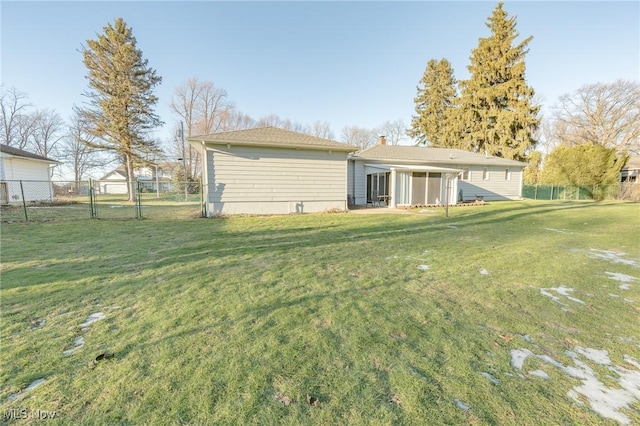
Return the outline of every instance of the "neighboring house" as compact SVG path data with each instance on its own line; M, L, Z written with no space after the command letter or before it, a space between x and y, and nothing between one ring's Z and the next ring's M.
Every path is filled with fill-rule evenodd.
M22 202L24 193L24 201L54 201L54 192L51 180L51 168L60 163L55 160L6 145L0 144L0 203L5 204L15 202Z
M630 156L630 157L626 165L621 169L620 178L620 183L631 183L640 184L640 156Z
M276 214L318 212L334 209L347 210L347 153L356 151L355 147L334 141L272 127L266 127L190 137L189 143L201 153L205 201L207 215L248 213L253 214Z
M142 184L142 188L147 191L152 192L158 191L165 192L173 190L172 179L174 172L180 163L174 162L164 162L162 163L139 167L134 170L134 177ZM117 168L109 172L95 182L99 188L99 192L103 194L128 194L127 175L124 165L122 165Z
M479 199L488 200L522 199L523 170L527 163L449 148L433 148L413 146L391 146L386 144L385 138L381 137L378 145L358 152L349 156L348 194L353 204L362 205L381 199L388 203L389 207L427 205L455 204L459 202ZM447 180L450 196L446 197Z

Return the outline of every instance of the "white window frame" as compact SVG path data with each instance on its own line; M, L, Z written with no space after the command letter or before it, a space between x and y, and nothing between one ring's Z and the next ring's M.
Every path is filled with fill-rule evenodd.
M490 179L489 169L486 167L484 167L482 173L482 179L485 181L489 181Z
M505 180L507 181L511 181L511 173L510 168L506 168L505 171Z
M462 177L461 175L461 180L466 181L470 181L471 179L471 174L469 168L463 168Z

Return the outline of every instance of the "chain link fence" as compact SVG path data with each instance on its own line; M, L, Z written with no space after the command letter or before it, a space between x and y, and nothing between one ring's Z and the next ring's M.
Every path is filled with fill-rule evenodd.
M155 182L137 180L131 184L135 201L130 201L129 193L130 187L128 181L43 181L21 180L19 181L0 181L0 219L4 222L14 222L60 220L74 220L90 218L101 219L139 219L144 218L167 219L191 217L200 217L202 210L202 196L200 183L196 181L174 183L155 186Z
M622 184L601 186L596 185L590 186L535 185L524 185L523 190L523 198L539 200L626 200L640 202L640 184L634 183L620 183Z

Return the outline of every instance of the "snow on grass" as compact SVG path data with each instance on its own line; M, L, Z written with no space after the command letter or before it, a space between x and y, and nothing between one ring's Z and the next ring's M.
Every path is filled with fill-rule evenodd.
M85 342L84 337L82 336L78 336L74 341L74 347L63 352L63 355L68 356L72 355L73 353L84 346Z
M636 260L623 258L626 256L626 253L607 250L593 249L589 249L591 250L587 253L589 257L608 261L611 263L618 263L640 268L640 262Z
M576 234L576 232L564 229L547 228L543 228L543 229L554 232L566 234Z
M495 377L489 373L487 372L480 372L480 374L486 378L494 384L500 384L500 380Z
M468 404L465 403L458 399L455 399L454 401L459 409L465 411L466 411L470 408Z
M606 350L587 348L576 346L573 351L566 351L567 355L573 360L574 366L564 365L547 355L537 355L527 349L511 349L511 365L522 372L526 358L533 356L556 367L566 374L573 378L581 380L581 384L572 388L567 392L567 396L582 405L584 400L588 401L592 410L605 418L615 420L624 425L630 424L631 420L621 409L631 409L630 405L640 401L640 364L634 359L628 355L624 355L625 362L639 369L635 370L613 365ZM596 373L581 357L598 365L605 366L612 372L617 373L619 388L609 387L599 380ZM547 379L550 377L542 370L533 370L527 374Z
M96 321L104 319L106 316L105 314L101 312L96 312L98 313L90 314L86 321L80 324L79 327L81 328L85 328Z
M541 378L545 380L549 380L550 378L546 372L542 370L532 370L534 371L529 371L528 374L535 377Z
M417 268L423 271L425 271L429 269L429 266L424 264L420 264L422 265L418 265Z
M619 287L620 289L625 290L629 290L631 282L639 280L638 278L628 275L620 273L609 272L605 272L605 274L609 275L609 278L613 280L617 281L621 283Z
M550 298L555 302L563 306L567 306L566 304L561 302L561 299L550 292L553 291L569 300L582 304L585 304L585 302L569 295L569 293L574 291L574 289L561 286L556 288L541 288L540 291L541 294Z
M6 402L10 402L16 400L25 394L25 393L30 391L36 388L46 382L46 379L42 378L34 381L26 388L25 388L23 392L9 395Z

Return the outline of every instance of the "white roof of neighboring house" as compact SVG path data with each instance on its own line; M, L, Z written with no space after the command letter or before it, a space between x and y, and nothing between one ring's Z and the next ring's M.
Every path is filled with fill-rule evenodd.
M353 152L357 150L355 146L296 132L273 127L263 127L251 129L226 132L195 136L188 138L189 142L204 142L208 144L224 145L228 144L235 145L289 148L326 149L340 151Z
M624 170L633 170L640 169L640 156L630 156L628 161L626 165L621 169Z
M434 148L417 146L377 145L370 148L352 154L349 158L373 161L382 161L387 162L400 161L404 163L411 162L411 163L450 164L491 165L504 166L517 166L526 167L528 163L497 157L450 148Z
M25 151L17 148L2 144L0 144L0 152L7 154L10 156L26 158L26 159L42 161L53 164L61 163L59 161Z

